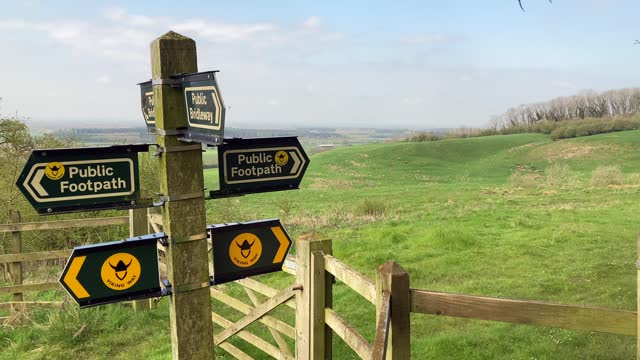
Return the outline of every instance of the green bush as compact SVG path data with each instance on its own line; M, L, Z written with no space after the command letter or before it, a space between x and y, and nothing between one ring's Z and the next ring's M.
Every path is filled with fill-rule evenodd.
M435 141L443 139L443 137L439 135L435 134L431 132L421 132L406 139L407 142L420 142Z
M551 131L551 138L555 140L594 135L604 133L632 130L640 129L640 116L637 115L629 118L600 118L580 120L573 120L558 122L556 128Z

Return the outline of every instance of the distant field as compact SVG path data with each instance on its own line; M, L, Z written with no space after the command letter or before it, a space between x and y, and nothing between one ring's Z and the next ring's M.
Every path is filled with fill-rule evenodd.
M207 148L205 152L203 152L203 166L206 168L213 168L218 166L217 149L218 148Z
M536 134L485 137L421 143L366 144L330 150L313 156L301 190L207 201L208 222L217 223L279 217L293 238L315 230L333 239L334 256L374 279L376 267L389 259L395 260L409 271L413 288L634 310L636 306L636 237L640 223L640 130L551 142L548 136ZM412 314L412 354L415 359L633 359L636 339L632 337ZM137 314L130 320L119 305L66 314L51 311L34 314L32 327L0 328L0 336L7 345L0 355L1 359L63 357L91 353L125 359L134 354L141 358L170 359L167 303L164 299L160 308L147 314ZM350 290L338 285L334 293L335 309L371 340L375 330L374 308ZM334 359L350 359L355 355L335 336ZM207 186L216 187L217 169L205 170ZM288 277L278 274L261 278L281 287ZM239 347L260 358L251 346L234 340ZM87 333L72 337L84 323L88 324Z

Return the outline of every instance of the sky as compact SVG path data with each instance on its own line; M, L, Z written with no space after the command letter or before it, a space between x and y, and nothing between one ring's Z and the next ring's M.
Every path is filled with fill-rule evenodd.
M486 127L492 115L502 114L510 107L574 94L584 90L606 90L640 85L640 46L633 43L640 38L640 0L631 0L523 0L524 13L515 0L401 1L266 1L244 0L214 1L92 1L0 0L0 115L23 117L33 126L70 127L144 126L137 83L151 79L149 44L170 29L196 40L199 71L218 70L219 87L227 109L225 125L231 127L287 128L304 126L402 128Z

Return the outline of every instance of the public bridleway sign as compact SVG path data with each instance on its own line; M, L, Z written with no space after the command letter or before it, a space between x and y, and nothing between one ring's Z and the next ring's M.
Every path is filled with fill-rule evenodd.
M224 144L218 147L220 191L211 191L211 198L242 194L297 189L309 164L309 159L296 137L274 137L276 138L230 139L225 139Z
M215 77L215 71L192 74L187 74L182 77L182 82L188 125L188 130L187 134L180 137L186 140L195 141L212 145L220 144L223 140L225 109Z
M167 238L164 233L157 233L114 242L76 247L73 251L64 269L59 281L69 294L81 307L85 307L121 301L163 296L160 284L157 245L158 240Z
M149 132L156 132L156 122L153 86L166 85L182 89L187 121L187 129L175 129L177 137L181 140L193 142L198 142L211 145L221 144L223 140L225 113L226 112L215 75L216 71L207 71L198 73L174 75L168 79L152 80L140 83L141 105L142 114Z
M214 271L213 276L213 284L219 284L228 282L254 275L280 271L291 245L292 241L278 219L242 223L211 225L207 225L207 232L212 242L213 262Z
M38 213L46 214L84 210L92 210L112 208L129 208L141 206L138 163L138 152L147 152L149 144L104 147L33 150L16 184Z

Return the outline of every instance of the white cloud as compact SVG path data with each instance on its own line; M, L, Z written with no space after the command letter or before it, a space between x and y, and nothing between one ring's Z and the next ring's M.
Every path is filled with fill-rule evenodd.
M47 32L50 37L56 40L63 42L72 44L76 42L83 41L79 38L84 34L86 34L89 30L87 24L78 23L74 22L60 22L62 23L48 24L40 24L35 27L43 30Z
M103 11L103 14L104 18L109 20L116 21L120 21L127 17L127 11L123 8L115 7L113 8L108 8Z
M132 26L148 26L153 25L157 23L157 19L148 16L142 15L129 15L125 8L114 7L103 10L103 17L108 20Z
M83 54L89 54L97 56L106 56L118 60L138 60L144 58L148 50L148 45L151 39L156 36L153 32L139 30L131 27L100 27L90 23L75 21L33 22L0 21L0 29L20 31L38 31L43 32L52 40L65 45L72 49L74 55Z
M322 40L327 41L339 41L344 39L344 34L340 32L331 32L322 37Z
M0 30L21 30L26 28L27 24L22 20L0 20Z
M276 106L280 104L280 101L277 99L268 99L266 103L269 105L274 106Z
M423 103L423 99L420 97L404 97L406 98L402 98L401 101L403 104L410 105L415 105Z
M321 23L321 21L319 17L315 16L309 16L303 23L303 27L310 30L314 30L319 28Z
M567 81L554 81L552 84L553 87L566 90L576 90L579 88L574 83Z
M187 20L189 21L175 23L169 27L178 32L190 32L195 33L200 37L212 42L221 42L243 41L251 39L261 34L273 32L276 30L276 26L269 23L241 24L234 24L211 22L203 20Z
M227 54L231 52L238 56L248 55L259 56L267 55L267 51L274 49L290 51L296 55L303 49L322 49L330 43L343 39L344 35L339 32L324 32L316 31L320 25L320 19L315 16L308 17L303 22L295 24L278 24L266 22L244 23L227 22L203 18L183 19L130 14L125 8L111 7L103 10L101 14L107 22L89 22L84 20L28 21L0 19L0 29L15 31L42 31L52 40L65 45L71 49L73 55L89 55L127 62L140 62L148 57L150 42L168 30L166 24L170 24L169 29L182 33L199 41L205 41L218 44L224 44L226 48L217 48Z
M450 40L450 38L443 34L425 34L423 35L419 35L404 37L400 39L400 42L404 44L413 45L425 44L427 45L446 42Z
M109 84L112 82L111 78L107 75L102 75L96 79L96 82L99 84Z

